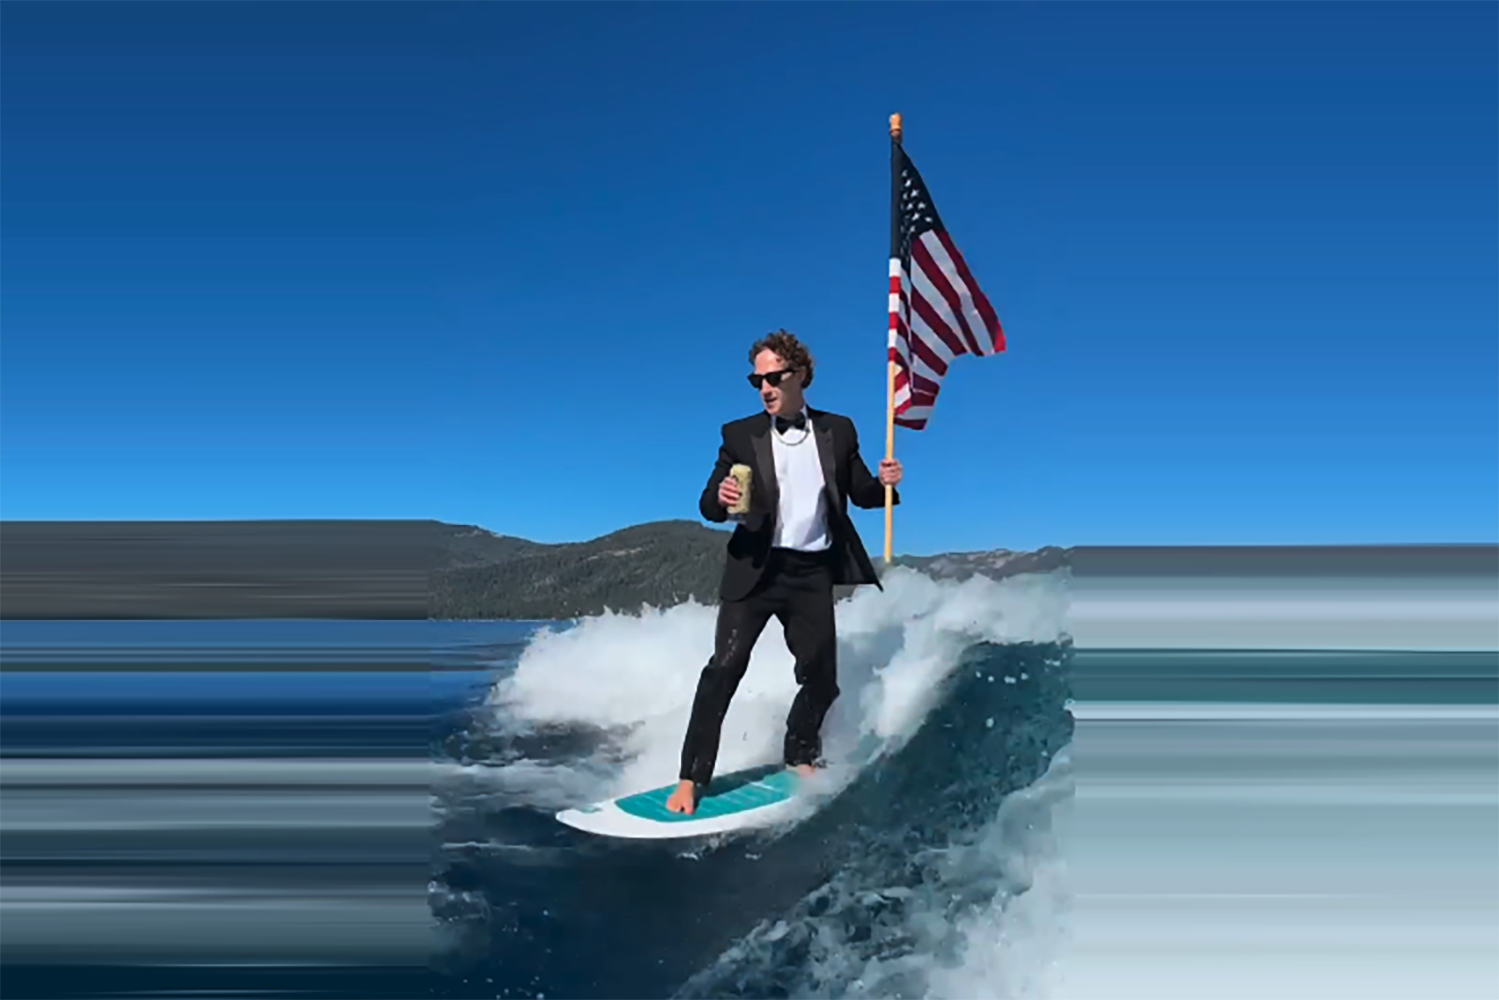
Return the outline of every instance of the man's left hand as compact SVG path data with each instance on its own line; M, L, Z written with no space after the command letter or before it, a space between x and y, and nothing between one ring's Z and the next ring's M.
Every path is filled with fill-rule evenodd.
M899 461L894 459L882 459L879 464L878 478L882 485L894 486L899 484L902 478L902 467Z

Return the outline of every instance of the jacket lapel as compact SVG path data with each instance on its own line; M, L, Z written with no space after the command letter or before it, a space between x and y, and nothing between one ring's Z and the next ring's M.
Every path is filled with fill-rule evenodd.
M836 473L836 456L832 430L822 413L809 408L808 412L813 424L815 440L827 490L836 507L842 503Z
M764 420L757 429L751 433L751 441L757 465L756 475L759 482L752 487L755 494L763 497L763 501L751 505L773 519L778 508L778 484L772 447L769 437L771 429L771 418L767 413Z

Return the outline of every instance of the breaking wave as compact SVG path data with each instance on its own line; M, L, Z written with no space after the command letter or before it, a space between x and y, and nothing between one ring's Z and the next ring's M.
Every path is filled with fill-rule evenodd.
M1067 899L1059 838L1071 789L1065 574L943 582L899 568L887 575L884 592L866 588L838 605L840 688L823 732L835 793L815 812L783 828L683 842L616 841L580 834L553 821L555 810L673 781L696 680L711 648L715 610L695 603L631 614L613 613L538 630L496 682L486 705L441 747L445 776L437 783L442 859L431 893L446 932L445 996L1029 997L1049 992ZM725 721L719 769L725 771L776 760L794 685L791 656L774 627L763 636Z

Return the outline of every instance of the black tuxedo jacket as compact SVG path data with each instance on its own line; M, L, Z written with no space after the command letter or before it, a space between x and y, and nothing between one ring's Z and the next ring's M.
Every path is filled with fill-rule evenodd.
M717 498L718 487L735 463L752 467L751 508L731 535L720 591L722 600L738 600L746 596L762 576L771 548L775 530L779 497L771 438L772 417L764 412L722 425L722 441L716 462L700 498L700 512L707 521L722 523L730 517ZM884 506L884 488L860 456L857 434L850 418L808 407L824 477L827 512L833 552L833 583L881 585L859 536L846 511L849 503L866 510ZM900 503L897 490L891 502Z

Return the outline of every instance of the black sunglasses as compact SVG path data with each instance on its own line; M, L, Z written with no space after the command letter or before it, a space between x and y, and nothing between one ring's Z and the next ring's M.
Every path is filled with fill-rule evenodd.
M781 381L797 370L793 368L763 374L753 373L747 376L750 383L757 390L761 388L763 383L768 383L773 387L778 387Z

